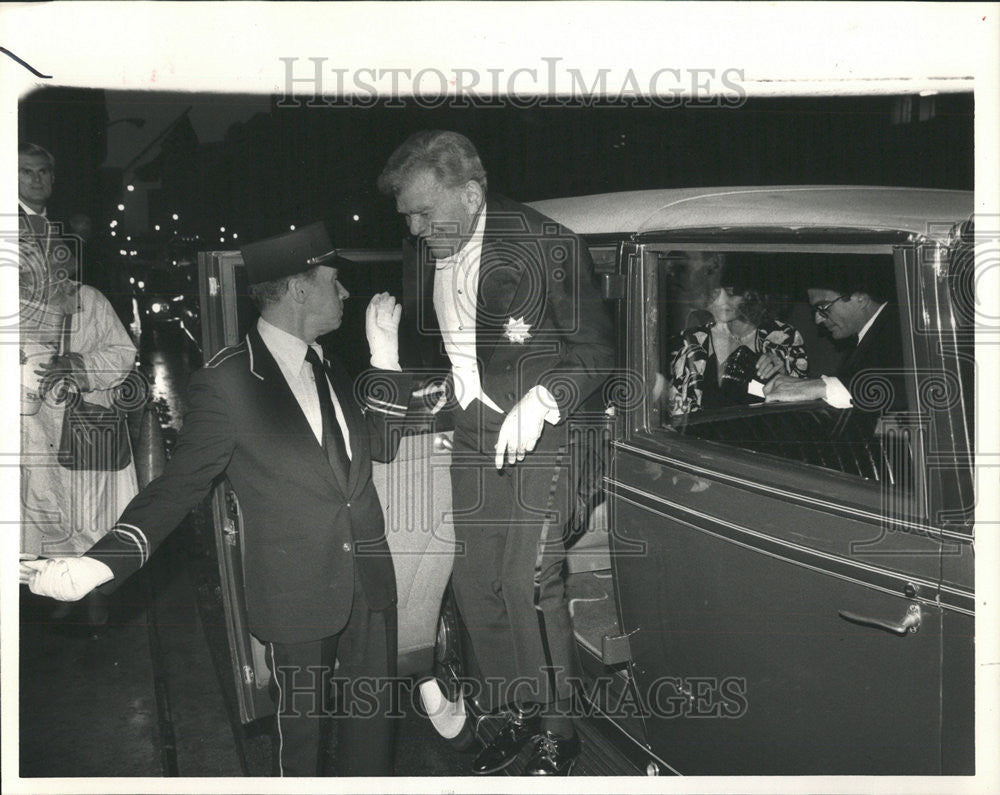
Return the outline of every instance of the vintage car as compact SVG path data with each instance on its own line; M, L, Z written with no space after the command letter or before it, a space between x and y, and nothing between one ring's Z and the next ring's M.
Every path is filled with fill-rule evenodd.
M600 287L615 316L618 362L593 410L574 419L580 501L590 509L571 536L567 572L570 608L581 657L584 750L577 774L968 774L974 771L974 584L973 579L974 295L970 193L881 187L799 186L655 190L540 201L532 206L586 238ZM804 338L811 375L833 373L845 350L819 332L805 293L805 273L817 267L863 269L888 284L898 307L904 367L871 376L865 387L872 423L850 422L853 411L818 402L746 404L675 415L664 394L678 333L700 317L697 296L690 286L692 254L715 254L752 271L762 292L783 297L782 315ZM451 564L449 434L432 419L405 440L399 458L376 472L399 581L401 670L424 676L420 689L425 710L443 738L460 745L495 732L495 721L482 715L467 676L477 671L446 583ZM242 715L247 721L271 711L259 645L246 631L240 592L240 515L236 497L223 484L215 500L221 566ZM206 356L239 338L251 314L241 302L239 254L209 251L200 260ZM371 291L399 288L397 252L355 252L371 264ZM894 385L906 394L891 402Z

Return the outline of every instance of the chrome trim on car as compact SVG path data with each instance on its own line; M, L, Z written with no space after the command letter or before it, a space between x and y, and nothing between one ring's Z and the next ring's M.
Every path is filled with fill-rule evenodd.
M756 482L721 472L715 469L704 468L651 450L621 441L612 441L613 447L660 463L664 463L692 474L705 475L740 486L759 493L770 495L779 495L797 503L807 505L840 516L875 522L887 522L904 531L930 536L959 543L971 543L972 538L968 535L919 523L895 519L859 508L849 507L836 503L782 489L778 486Z
M951 588L941 588L938 583L882 568L786 541L685 506L610 478L604 478L610 496L685 525L695 530L715 536L763 554L896 596L905 597L907 584L922 585L940 596L936 598L910 597L914 600L931 606L935 605L974 616L974 596ZM710 523L710 528L689 521L674 513L667 512L649 502L655 503L690 517L697 517ZM870 576L868 580L848 575L848 571L861 571ZM755 541L741 540L740 536L751 538ZM622 491L630 493L632 497L626 496ZM828 565L818 565L821 560Z

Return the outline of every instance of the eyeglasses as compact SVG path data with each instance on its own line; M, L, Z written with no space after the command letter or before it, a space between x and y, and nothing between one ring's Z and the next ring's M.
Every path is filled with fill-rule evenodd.
M841 295L834 299L827 301L811 304L811 308L814 313L818 313L824 317L829 317L829 311L832 305L839 301L848 299L851 297L847 295Z

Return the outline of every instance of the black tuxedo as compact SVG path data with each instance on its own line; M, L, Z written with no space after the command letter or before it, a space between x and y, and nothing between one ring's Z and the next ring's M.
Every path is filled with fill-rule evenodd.
M529 388L539 383L550 390L564 419L604 382L613 363L611 318L593 282L593 265L585 243L577 235L533 209L500 196L488 196L480 269L476 325L476 350L484 391L507 413ZM404 317L405 331L401 331L401 355L405 368L450 368L441 345L439 326L433 305L435 260L409 239L403 246ZM511 341L504 327L510 319L523 320L531 336L526 342Z
M272 354L254 327L241 344L223 350L190 379L189 408L174 454L162 473L131 501L113 530L85 554L106 563L115 574L114 587L142 565L191 509L197 506L223 471L228 475L243 513L244 580L250 631L269 646L269 664L297 666L320 664L320 648L336 654L335 635L349 633L359 620L367 629L374 613L386 613L389 618L378 619L382 636L380 660L367 661L363 650L359 660L372 666L357 673L384 676L395 671L395 574L385 537L381 506L371 478L371 458L388 459L399 442L386 433L383 410L362 415L350 378L336 359L324 363L348 425L352 454L347 483L337 477ZM285 771L314 776L318 739L317 720L301 720L302 727L286 726L283 747L300 757ZM393 373L385 376L400 389L407 389L409 377ZM361 649L368 640L351 637L351 650Z
M606 380L613 365L612 322L593 281L593 264L583 240L535 210L500 197L488 196L479 272L476 320L476 352L483 391L504 410L499 414L476 399L464 411L456 406L452 480L457 548L453 574L454 591L484 680L520 686L519 690L486 691L483 701L494 709L512 701L563 702L570 694L568 679L577 666L562 576L564 549L562 532L569 518L568 477L569 416ZM451 366L443 353L438 321L433 306L435 263L422 245L404 245L404 323L416 324L407 335L410 349L404 348L404 365L438 369ZM494 448L504 416L536 384L546 387L559 407L561 424L546 425L536 448L522 462L498 473L494 465ZM527 329L527 337L509 333L511 320ZM554 680L544 671L555 669Z
M877 316L863 338L847 356L838 368L836 376L851 393L854 406L862 411L877 403L878 407L870 410L877 411L904 411L907 406L905 379L903 372L904 362L898 308L892 304L887 304Z

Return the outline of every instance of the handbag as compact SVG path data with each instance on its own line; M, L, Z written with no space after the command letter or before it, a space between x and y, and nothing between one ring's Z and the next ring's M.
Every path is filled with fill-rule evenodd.
M125 413L115 406L108 407L85 401L80 391L68 389L57 462L68 470L119 471L127 467L132 459ZM69 350L71 315L67 314L64 318L60 346L60 356Z
M741 345L731 354L725 363L720 382L720 390L727 400L735 405L745 404L760 401L760 399L748 394L748 386L755 377L756 373L755 369L757 361L760 355L745 345Z

